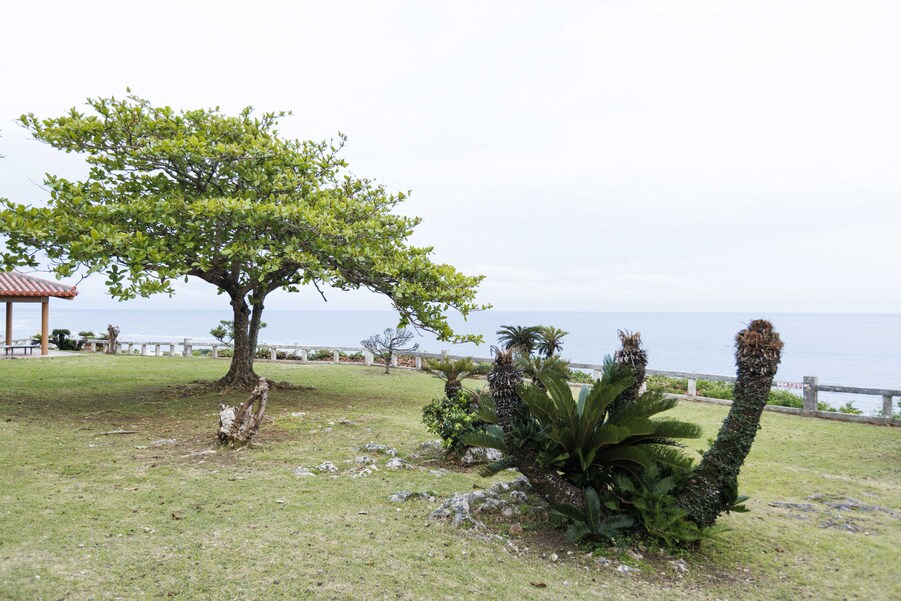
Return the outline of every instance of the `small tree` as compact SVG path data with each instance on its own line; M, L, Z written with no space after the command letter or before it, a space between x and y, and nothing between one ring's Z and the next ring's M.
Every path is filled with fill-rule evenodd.
M84 179L74 181L48 174L44 183L51 194L46 206L34 207L0 199L0 231L7 239L0 267L39 266L48 261L53 272L65 278L83 269L87 274L103 273L110 296L122 300L173 292L172 281L193 277L212 285L227 298L233 313L233 355L228 373L219 381L223 386L249 388L259 383L253 364L264 305L268 295L277 290L296 292L303 286L369 290L387 296L400 316L400 327L411 325L436 333L440 340L479 342L479 336L457 336L447 322L446 313L453 308L464 315L484 307L474 301L481 276L466 276L448 265L432 262L432 247L413 247L408 241L420 219L397 214L394 209L407 198L406 192L390 193L381 185L352 175L340 155L345 141L306 141L282 138L277 127L285 112L254 114L250 106L236 115L226 115L217 108L182 111L157 106L131 93L124 98L89 99L87 113L74 108L58 118L42 119L27 113L20 120L36 139L62 151L81 153L91 168Z
M496 332L498 336L498 342L502 345L504 349L512 349L516 355L529 355L534 351L539 339L539 326L501 326L501 329Z
M389 373L393 355L401 352L409 352L416 351L419 347L418 343L408 346L406 345L413 339L413 333L405 329L398 329L388 328L380 335L374 335L365 340L361 341L361 345L375 356L385 362L385 373Z
M445 382L444 388L446 397L451 400L463 389L462 380L478 375L484 375L490 372L491 364L477 364L469 357L456 360L447 358L441 359L427 359L424 365L423 370L434 375Z
M226 346L230 348L233 346L233 342L235 338L234 322L231 320L220 320L219 325L210 330L210 334L217 340L221 342ZM266 322L261 322L259 325L259 329L267 327Z
M539 326L537 336L537 345L535 350L547 358L554 356L562 350L563 346L563 338L569 333L561 329L553 326Z

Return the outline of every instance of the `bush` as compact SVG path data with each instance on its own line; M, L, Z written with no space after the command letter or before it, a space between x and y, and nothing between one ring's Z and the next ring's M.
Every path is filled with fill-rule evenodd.
M733 384L727 382L696 380L697 395L702 397L729 400L734 400ZM687 394L687 379L662 376L650 376L646 379L649 389L675 394ZM777 406L803 409L803 398L787 390L770 389L767 404ZM823 401L818 401L818 411L844 412L851 413L847 409L837 408ZM850 408L855 411L859 411L852 407Z
M332 351L327 350L323 349L308 353L308 360L313 361L330 361L333 359L333 355Z
M673 548L690 543L697 543L725 529L715 526L702 528L687 518L688 512L677 505L674 492L686 481L689 472L679 469L660 468L657 464L652 464L638 477L623 475L616 476L612 491L615 498L608 501L607 508L632 516L648 536L657 540L666 547ZM747 511L743 504L745 497L737 497L729 511L742 512Z
M478 394L463 390L452 398L442 397L434 400L423 408L423 422L429 431L440 437L445 448L452 449L462 454L468 446L460 439L466 434L478 429L482 424L474 414L478 406Z
M594 380L593 379L591 374L585 372L580 370L567 367L567 374L566 376L568 381L588 384L592 384Z

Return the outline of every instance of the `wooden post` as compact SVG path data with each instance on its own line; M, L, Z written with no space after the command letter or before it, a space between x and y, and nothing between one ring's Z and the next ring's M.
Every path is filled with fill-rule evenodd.
M893 402L892 404L893 397L890 395L882 395L883 405L883 417L887 420L891 420L893 415Z
M817 377L811 376L803 376L803 403L802 414L814 414L818 409L818 381Z
M687 394L693 397L697 396L697 392L696 381L695 379L687 379Z
M340 362L340 351L334 349L333 354L333 360L336 364Z
M6 304L6 316L5 339L5 345L12 345L12 334L13 312L13 304L10 300Z
M49 298L45 296L42 300L42 319L41 342L41 355L45 356L49 355Z

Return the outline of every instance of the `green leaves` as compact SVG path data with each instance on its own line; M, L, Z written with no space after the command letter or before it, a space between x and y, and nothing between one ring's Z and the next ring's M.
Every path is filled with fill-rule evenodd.
M431 248L412 246L407 242L419 220L391 212L407 195L390 193L381 186L349 174L340 153L346 140L341 134L336 141L287 140L279 136L276 126L285 113L254 114L249 108L232 117L216 108L184 111L152 106L148 101L129 93L126 97L89 99L87 113L73 109L61 117L41 120L29 113L19 120L39 140L63 151L83 153L91 171L81 182L49 175L45 183L51 195L47 208L33 208L2 200L0 232L8 237L4 268L35 264L35 251L43 252L59 275L69 275L82 266L106 274L109 293L121 299L171 292L170 280L194 275L232 296L262 298L275 289L293 290L313 282L343 289L365 288L390 297L402 323L433 331L443 340L478 341L478 336L457 336L448 325L445 314L451 308L465 314L485 307L474 301L481 276L465 276L452 267L431 261Z
M702 431L698 425L671 418L653 419L657 413L672 408L673 404L662 399L659 393L647 393L616 411L612 410L621 394L632 385L632 375L611 367L591 387L583 386L577 400L563 377L553 372L542 374L540 381L545 390L536 385L519 387L518 394L547 439L540 455L577 485L584 486L591 482L600 487L609 480L610 475L619 471L638 473L655 462L685 468L690 467L692 460L676 446L676 439L700 437Z

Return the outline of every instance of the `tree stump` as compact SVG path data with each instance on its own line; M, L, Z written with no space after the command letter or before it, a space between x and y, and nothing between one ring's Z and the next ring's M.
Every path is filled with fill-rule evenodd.
M269 384L265 378L260 378L258 384L254 389L249 398L239 407L231 407L221 404L220 409L218 437L222 444L243 445L249 443L257 433L262 422L269 394ZM252 411L253 403L257 404L256 410Z

